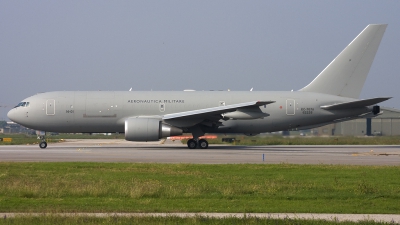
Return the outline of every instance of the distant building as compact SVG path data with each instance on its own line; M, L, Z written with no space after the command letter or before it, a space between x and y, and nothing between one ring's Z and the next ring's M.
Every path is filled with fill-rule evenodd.
M380 136L400 136L400 110L396 109L388 108L382 108L383 114L378 116L374 118L364 119L359 119L333 124L328 125L317 128L311 130L311 133L318 135L334 135L357 136L363 136L367 135Z
M6 124L1 130L0 128L0 133L7 134L16 133L33 134L35 133L35 131L31 129L25 127L13 122L7 122L7 126Z

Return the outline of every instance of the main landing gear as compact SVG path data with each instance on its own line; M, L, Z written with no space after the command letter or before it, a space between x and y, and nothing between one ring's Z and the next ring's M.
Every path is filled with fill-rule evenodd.
M193 139L189 139L187 143L188 147L188 148L193 149L195 149L198 145L199 147L199 148L203 149L207 149L208 147L208 143L205 139L201 139L197 141L198 140Z

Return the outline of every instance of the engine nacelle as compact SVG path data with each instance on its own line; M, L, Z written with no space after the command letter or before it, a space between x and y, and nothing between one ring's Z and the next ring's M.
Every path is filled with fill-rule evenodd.
M225 112L224 117L231 119L238 120L249 120L263 118L269 115L267 114L266 114L260 111L261 112L245 111L241 111L237 110L237 111L226 113Z
M224 114L223 117L226 118L237 120L250 120L263 118L269 116L269 114L262 112L259 107L249 107L251 108L237 109L236 111L230 112Z
M178 128L162 123L159 119L151 118L130 118L125 121L125 139L128 141L156 141L164 137L177 136L182 134L182 130Z
M380 106L373 106L372 112L375 116L376 115L380 113Z

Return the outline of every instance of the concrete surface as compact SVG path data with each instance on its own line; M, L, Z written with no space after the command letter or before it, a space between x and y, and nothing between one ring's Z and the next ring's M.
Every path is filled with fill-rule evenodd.
M41 149L36 145L16 145L0 146L0 161L33 162L37 161L48 162L70 162L74 161L99 162L143 162L166 163L190 163L213 164L240 163L264 163L273 164L282 163L305 164L335 164L358 165L400 165L400 146L281 146L242 146L220 145L212 145L207 149L189 149L178 141L143 142L129 142L119 139L93 139L91 140L69 140L63 143L49 143L47 149Z

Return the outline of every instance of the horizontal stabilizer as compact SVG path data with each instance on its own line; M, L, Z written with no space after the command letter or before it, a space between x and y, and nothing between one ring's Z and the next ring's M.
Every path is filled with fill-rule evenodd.
M379 98L375 98L360 100L353 101L349 102L334 104L330 105L322 106L320 108L328 110L338 110L345 109L358 108L370 106L387 100L391 98L392 97L381 97Z

